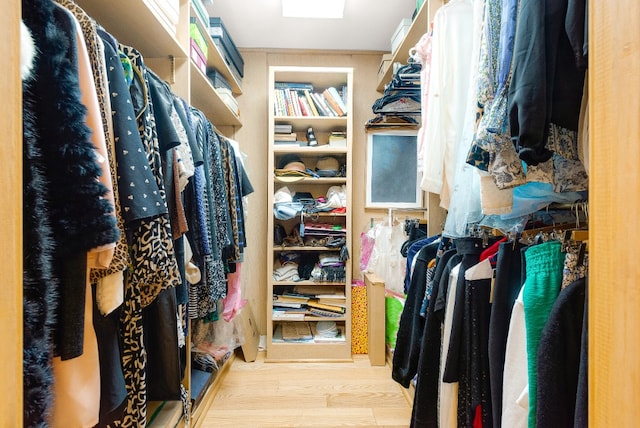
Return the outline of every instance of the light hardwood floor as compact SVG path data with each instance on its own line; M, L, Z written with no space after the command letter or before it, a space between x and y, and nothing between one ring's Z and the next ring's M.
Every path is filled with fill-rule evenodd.
M240 356L234 359L208 412L203 418L202 428L234 427L238 428L287 427L378 427L397 428L409 426L411 408L400 385L391 379L389 366L370 366L367 355L355 355L352 363L265 363L262 351L255 362L248 363Z

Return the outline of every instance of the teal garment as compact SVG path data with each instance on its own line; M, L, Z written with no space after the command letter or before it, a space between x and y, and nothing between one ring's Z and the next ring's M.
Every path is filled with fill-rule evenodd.
M524 285L523 296L526 336L528 367L529 408L528 413L528 427L532 428L536 427L537 353L542 331L546 323L554 303L560 292L565 254L561 250L561 243L557 241L549 241L544 243L530 247L525 253L526 271L526 279Z

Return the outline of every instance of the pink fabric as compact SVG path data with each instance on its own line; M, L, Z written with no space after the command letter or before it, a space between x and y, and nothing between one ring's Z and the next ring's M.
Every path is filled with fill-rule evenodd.
M361 233L361 249L360 270L363 272L367 271L372 252L375 244L375 239L374 239L366 233Z
M241 299L241 284L240 279L241 263L236 263L236 271L227 275L228 288L227 295L223 300L223 318L226 322L230 322L235 316L247 303L246 299Z
M415 46L415 53L414 58L418 59L422 66L421 73L421 88L422 92L421 97L421 127L418 133L418 152L421 156L423 152L424 130L427 122L428 98L428 91L430 75L431 56L432 52L431 39L431 31L425 33Z

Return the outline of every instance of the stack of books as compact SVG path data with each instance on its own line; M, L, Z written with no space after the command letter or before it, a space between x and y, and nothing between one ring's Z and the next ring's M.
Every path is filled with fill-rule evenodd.
M343 85L339 91L336 87L329 87L319 92L314 91L312 83L288 82L275 82L274 92L276 101L274 107L276 116L316 116L339 117L347 115L346 98L346 85Z
M280 146L285 145L298 146L302 145L306 145L306 142L298 140L297 135L293 130L292 125L288 124L276 124L274 128L274 144Z
M345 316L346 308L346 298L344 291L341 287L315 286L295 286L293 292L287 292L273 295L273 311L272 318L275 320L304 320L306 315L333 318Z

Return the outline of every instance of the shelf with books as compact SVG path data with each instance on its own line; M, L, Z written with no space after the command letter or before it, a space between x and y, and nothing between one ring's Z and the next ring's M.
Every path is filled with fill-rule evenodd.
M273 168L274 179L269 181L269 204L275 213L269 219L267 293L274 299L268 299L267 316L267 348L266 361L299 360L347 360L351 358L351 263L347 256L351 241L351 147L353 119L351 115L353 70L349 68L317 67L271 67L269 71L269 163ZM284 88L294 92L312 91L325 97L337 92L344 106L334 99L339 116L308 115L301 110L290 109L286 113L278 106ZM288 341L281 338L280 325L284 322L308 324L313 332L318 323L335 323L339 337ZM287 295L302 287L312 287L319 295L308 294L304 303L286 303ZM341 137L340 145L329 145L331 135ZM276 241L276 228L282 240ZM283 305L299 306L285 309ZM323 295L333 293L333 299ZM335 296L337 289L340 297Z
M349 111L346 105L346 101L347 93L346 84L341 84L318 88L311 83L307 82L275 81L273 88L273 96L274 100L273 107L275 117L345 117Z

